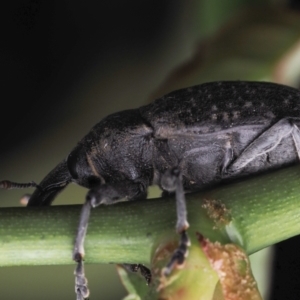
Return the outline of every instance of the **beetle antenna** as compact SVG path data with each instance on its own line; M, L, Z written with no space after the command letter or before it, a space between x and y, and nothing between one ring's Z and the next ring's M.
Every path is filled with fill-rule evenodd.
M0 181L0 188L3 189L21 189L33 187L35 188L39 186L33 181L32 181L28 183L18 183L6 180L2 180L4 181Z

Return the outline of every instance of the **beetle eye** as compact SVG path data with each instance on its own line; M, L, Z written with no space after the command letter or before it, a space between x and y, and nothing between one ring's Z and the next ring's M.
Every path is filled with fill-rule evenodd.
M78 162L77 157L78 159L77 151L75 150L70 153L67 159L67 166L70 173L73 179L78 179L77 166Z

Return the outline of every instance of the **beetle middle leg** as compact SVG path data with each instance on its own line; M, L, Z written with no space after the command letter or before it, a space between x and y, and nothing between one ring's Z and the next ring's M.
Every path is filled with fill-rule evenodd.
M174 167L166 171L162 177L161 181L161 185L163 189L169 192L175 192L176 202L177 218L176 231L181 235L180 242L178 248L174 252L168 264L163 270L163 275L169 275L173 269L177 266L181 266L184 262L185 258L188 253L188 246L190 245L190 241L186 232L189 227L187 219L187 213L186 204L183 185L182 179L182 175L178 167Z

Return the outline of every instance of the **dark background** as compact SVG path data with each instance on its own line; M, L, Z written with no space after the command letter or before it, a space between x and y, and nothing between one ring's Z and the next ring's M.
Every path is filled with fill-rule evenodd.
M150 51L158 51L162 41L180 12L181 6L171 5L172 1L131 1L127 2L101 1L97 3L93 1L33 1L24 0L20 1L6 2L1 5L0 16L1 40L0 54L1 64L2 117L0 122L1 128L10 129L2 131L1 151L5 152L30 138L34 138L40 134L40 128L46 129L54 124L72 109L72 99L68 96L86 76L90 76L93 72L105 74L110 71L108 64L112 61L116 64L124 64L124 60L128 60L130 55L134 55L136 59L141 59Z

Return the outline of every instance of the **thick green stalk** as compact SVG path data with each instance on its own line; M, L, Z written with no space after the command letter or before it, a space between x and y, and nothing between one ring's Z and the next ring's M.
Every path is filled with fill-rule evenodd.
M204 192L187 195L188 216L190 224L189 235L195 241L195 233L200 232L209 239L224 242L234 241L251 253L300 233L300 224L299 220L300 212L300 167L296 166ZM164 199L152 199L141 201L120 203L116 205L96 208L92 212L86 242L86 262L108 262L149 263L152 248L163 235L174 235L176 220L175 201L172 197ZM73 264L71 254L81 206L77 205L37 208L0 208L0 266L62 264Z

